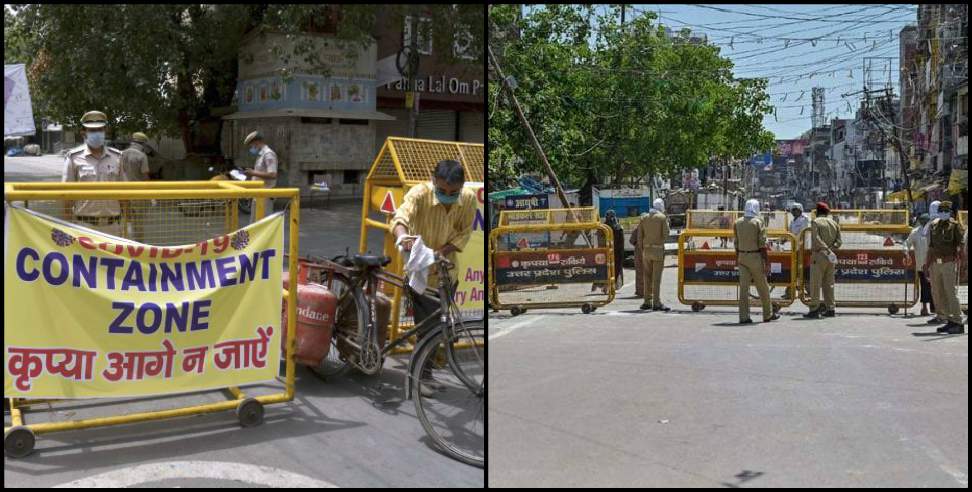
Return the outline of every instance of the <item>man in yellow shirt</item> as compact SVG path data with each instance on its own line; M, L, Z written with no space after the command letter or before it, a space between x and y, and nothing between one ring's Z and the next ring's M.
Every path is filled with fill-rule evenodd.
M457 255L470 239L478 203L474 190L464 188L465 178L464 170L460 162L453 160L444 160L437 163L431 182L412 187L405 196L402 204L397 210L391 222L392 232L397 239L403 236L420 236L424 244L435 251L437 255L446 257L455 265ZM423 295L407 286L407 293L412 301L415 323L419 324L439 308L439 302ZM435 289L438 285L438 276L443 272L436 272L434 264L428 278L428 287ZM415 239L405 238L400 241L404 251L411 251ZM454 291L457 272L453 269L449 274L451 280L449 294ZM424 381L420 386L424 394L432 385ZM432 376L427 373L422 375L423 380L428 380Z

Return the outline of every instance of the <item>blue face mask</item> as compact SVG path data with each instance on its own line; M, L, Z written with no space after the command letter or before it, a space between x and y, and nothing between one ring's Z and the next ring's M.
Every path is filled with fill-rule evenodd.
M259 150L255 148L251 147L249 150L249 153L254 156L260 155L259 154Z
M458 193L455 195L448 195L441 191L437 188L435 188L435 195L438 200L443 204L450 205L456 203L460 194Z
M95 148L99 148L103 146L105 136L104 132L88 132L86 135L86 144L90 147Z

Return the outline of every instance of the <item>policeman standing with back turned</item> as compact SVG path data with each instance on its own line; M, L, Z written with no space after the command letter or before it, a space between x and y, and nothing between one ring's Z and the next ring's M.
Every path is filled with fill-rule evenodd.
M761 300L764 322L769 322L780 318L779 314L773 312L766 275L768 259L766 227L759 216L759 200L751 199L746 202L744 217L737 219L733 227L735 235L734 246L737 257L737 266L739 273L739 316L741 324L748 324L753 322L750 317L750 310L749 289L751 284L755 284Z
M829 215L830 210L826 202L818 202L816 206L816 217L811 223L811 241L812 255L810 295L811 299L808 313L803 316L807 318L818 319L822 316L835 317L835 304L834 293L836 258L835 250L841 247L840 227ZM820 294L823 289L823 302L821 305Z
M669 307L663 305L660 297L661 279L664 267L664 245L670 231L667 218L664 213L664 203L662 199L655 199L650 213L642 218L638 227L639 238L638 243L643 261L643 296L644 301L639 309L645 310L650 309L656 311L670 311Z

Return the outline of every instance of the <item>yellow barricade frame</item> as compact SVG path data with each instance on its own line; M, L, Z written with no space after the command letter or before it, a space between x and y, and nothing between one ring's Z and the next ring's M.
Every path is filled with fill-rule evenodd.
M361 254L368 252L368 231L379 231L383 232L382 253L393 260L385 269L399 276L404 275L404 262L397 248L390 224L393 214L387 214L380 220L371 217L373 200L381 191L395 190L396 203L401 204L404 196L412 187L430 180L436 163L442 159L455 159L462 163L465 171L466 182L483 182L485 187L484 170L485 144L396 137L388 137L373 161L371 168L365 180L362 200L360 233L358 249ZM391 312L389 321L388 340L393 340L412 327L413 323L402 322L404 303L403 290L388 286L382 290L391 298ZM392 350L393 355L409 353L414 349L411 344L407 343ZM484 302L484 315L487 308Z
M10 202L28 202L32 200L69 200L92 199L113 200L220 199L289 198L289 252L288 270L290 278L297 278L300 205L298 188L284 188L264 189L262 181L233 182L229 181L193 181L175 182L152 181L148 182L76 182L66 183L52 182L4 183L5 201ZM292 401L294 397L297 303L297 282L290 282L288 290L282 290L287 299L288 319L285 364L284 393L248 397L238 386L225 388L234 397L227 401L171 409L65 421L26 424L24 412L32 405L60 402L76 403L83 400L9 398L12 426L5 426L5 441L16 438L29 440L29 447L33 449L33 435L64 431L125 424L212 413L236 409L243 424L243 413L255 403L259 406ZM238 211L234 203L227 213L226 226L238 224ZM256 219L265 217L264 200L256 200Z
M690 209L686 211L686 230L719 230L719 227L712 228L699 226L696 222L704 222L696 218L700 215L709 215L713 214L720 215L726 215L730 217L730 223L734 223L738 218L742 217L745 212L736 210L726 210ZM780 231L789 232L792 214L787 211L776 210L772 211L763 210L758 214L767 223L767 231ZM770 221L766 221L766 216L778 216L783 215L784 228L773 228L769 227Z
M704 286L708 285L728 287L733 284L706 282L685 282L683 270L686 238L695 237L735 237L734 229L686 229L679 235L677 264L678 274L678 286L677 293L679 302L686 305L691 305L694 311L701 311L706 305L733 306L738 306L738 281L735 285L737 289L737 297L733 299L688 299L683 288L687 285L695 285ZM797 261L796 248L789 251L790 261L791 281L786 283L770 282L769 286L780 286L795 290L797 283ZM792 234L778 230L767 231L767 237L781 237L794 244L795 238ZM774 310L792 305L795 300L795 294L791 299L773 300ZM704 250L712 255L733 258L737 256L735 251ZM750 296L750 306L760 306L760 299L754 299ZM769 253L782 253L779 251L769 251Z
M839 209L831 210L828 215L833 218L835 216L840 217L849 216L856 217L857 223L846 223L838 219L837 221L842 230L859 230L857 231L880 229L895 226L910 226L910 211L906 209ZM869 214L889 214L892 216L902 216L903 220L896 221L894 224L872 224L862 223L864 217ZM816 210L812 210L810 217L811 221L816 218Z
M897 299L874 301L850 301L837 299L835 294L835 305L839 307L887 307L890 314L896 314L899 308L912 308L918 301L918 292L919 280L916 265L912 264L911 268L915 270L913 283L903 284L906 288L910 284L912 288L911 300L903 299L901 303ZM805 305L810 306L811 298L804 294L809 291L808 280L804 274L804 255L811 253L803 246L812 229L808 227L800 233L800 247L798 251L799 273L799 281L801 300ZM841 230L851 232L884 232L890 234L907 234L911 233L911 228L906 226L884 226L852 224L847 226L841 225ZM840 282L844 284L865 284L868 282Z
M958 293L961 308L967 313L968 309L968 284L962 284L961 282L957 285L960 290ZM957 215L957 219L964 229L968 230L968 210L960 210ZM965 268L968 268L968 259L966 256L965 264ZM964 292L960 291L964 287ZM966 244L967 249L968 244Z
M505 234L523 232L531 232L538 233L556 231L599 231L605 234L606 242L605 247L595 248L576 248L572 249L556 248L524 248L516 251L535 252L556 252L561 251L605 253L608 267L607 298L602 300L591 300L548 302L505 304L500 303L498 286L494 275L489 275L489 304L493 310L510 310L516 315L528 309L537 308L541 309L572 308L581 307L585 313L591 312L595 309L613 302L615 294L615 271L613 243L613 230L604 224L594 222L569 224L529 224L497 227L490 232L488 248L489 254L488 268L490 272L495 270L495 255L499 252L498 245L501 235ZM568 210L566 209L555 209L551 211Z

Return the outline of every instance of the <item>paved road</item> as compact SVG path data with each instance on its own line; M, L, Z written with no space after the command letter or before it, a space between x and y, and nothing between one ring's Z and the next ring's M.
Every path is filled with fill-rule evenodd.
M798 487L968 487L968 338L964 336L912 336L913 332L928 332L921 318L889 315L883 310L842 309L836 319L816 321L798 317L807 309L798 303L775 323L738 326L735 309L710 307L696 314L675 300L675 269L671 260L664 276L663 301L675 309L668 314L638 312L639 299L633 298L632 271L626 273L629 280L616 302L587 316L576 310L536 310L512 319L506 311L490 317L489 486Z
M388 361L381 377L349 376L327 384L299 366L294 403L267 406L264 425L241 430L232 412L115 427L39 435L36 453L22 460L5 459L4 484L8 487L90 486L187 487L319 486L366 487L482 487L485 482L484 471L455 461L433 450L415 414L414 402L401 399L405 358ZM330 256L344 253L346 247L356 250L359 234L360 202L333 202L328 209L301 209L300 253ZM75 406L28 416L28 422L73 419L181 407L226 399L219 391L200 394L133 401L111 405ZM16 173L20 181L59 180L48 163L5 158L5 171ZM282 384L252 390L257 395L281 392ZM368 246L380 252L380 238L372 238Z
M34 181L60 181L64 167L64 158L56 154L48 154L40 156L27 156L9 157L4 154L4 180L13 182Z

